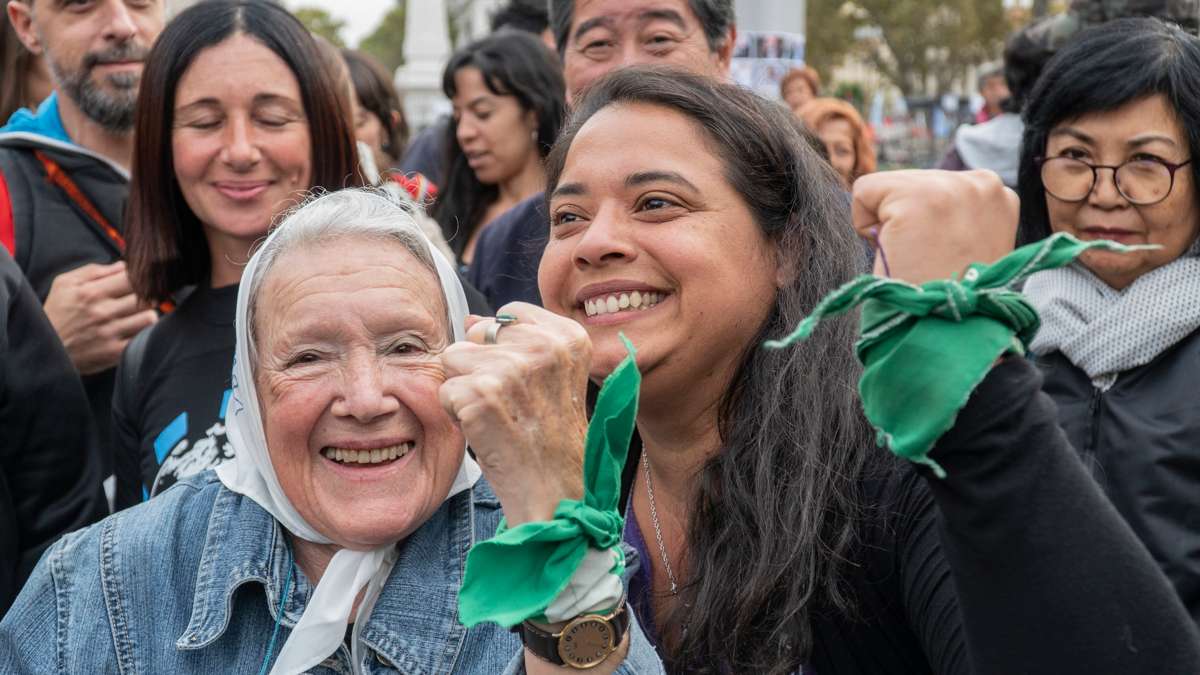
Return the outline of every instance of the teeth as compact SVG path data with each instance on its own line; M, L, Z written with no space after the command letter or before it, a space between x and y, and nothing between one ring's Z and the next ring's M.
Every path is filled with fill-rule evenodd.
M361 450L327 447L321 451L322 455L329 459L340 463L351 464L377 464L404 457L415 445L410 442L387 447L367 450Z
M656 292L646 292L635 291L631 292L615 294L586 300L584 304L586 316L595 316L631 310L645 310L656 305L666 295Z

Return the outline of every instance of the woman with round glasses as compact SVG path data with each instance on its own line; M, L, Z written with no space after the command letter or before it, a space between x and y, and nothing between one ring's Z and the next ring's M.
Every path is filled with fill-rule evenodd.
M1156 19L1127 19L1084 32L1049 63L1029 102L1019 181L1023 237L1030 241L1063 231L1085 240L1106 239L1147 247L1133 254L1090 251L1072 267L1035 274L1024 289L1042 315L1042 327L1032 348L1045 375L1045 390L1057 401L1061 425L1115 505L1161 565L1194 618L1200 622L1200 384L1200 194L1198 190L1200 134L1200 40Z

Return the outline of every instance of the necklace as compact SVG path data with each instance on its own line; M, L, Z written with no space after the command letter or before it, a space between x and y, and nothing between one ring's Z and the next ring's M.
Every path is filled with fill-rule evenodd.
M643 450L641 458L645 476L650 512L656 540L667 575L670 582L670 595L677 595L677 582L672 570L667 551L663 542L659 521L657 516L654 495L651 481L650 470L646 454Z

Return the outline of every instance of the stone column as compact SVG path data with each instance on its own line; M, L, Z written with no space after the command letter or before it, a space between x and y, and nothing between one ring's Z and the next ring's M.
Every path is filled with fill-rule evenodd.
M441 90L442 72L451 53L446 6L444 0L410 0L407 4L404 48L405 64L396 71L395 84L403 99L406 118L413 129L418 130L428 126L442 114L449 112L450 107Z

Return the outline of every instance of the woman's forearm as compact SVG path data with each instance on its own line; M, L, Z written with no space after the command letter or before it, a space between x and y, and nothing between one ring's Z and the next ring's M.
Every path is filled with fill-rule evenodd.
M1088 474L1059 428L1052 403L1039 391L1040 375L1024 359L1012 358L998 365L979 387L951 430L932 453L949 475L944 481L929 476L928 483L940 510L942 547L951 567L976 672L1115 673L1200 672L1200 638L1166 578Z

